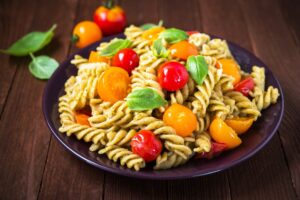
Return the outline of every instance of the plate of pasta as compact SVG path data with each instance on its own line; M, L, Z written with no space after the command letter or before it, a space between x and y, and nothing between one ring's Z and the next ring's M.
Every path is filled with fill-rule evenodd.
M81 50L62 63L48 82L43 96L43 110L45 119L51 132L66 149L79 158L96 167L117 174L133 177L149 179L179 179L206 175L226 169L247 159L263 148L274 135L280 124L283 114L283 95L279 82L265 64L251 53L235 44L224 39L195 31L188 32L175 28L167 28L160 25L148 24L140 27L132 25L126 28L123 34L108 37Z

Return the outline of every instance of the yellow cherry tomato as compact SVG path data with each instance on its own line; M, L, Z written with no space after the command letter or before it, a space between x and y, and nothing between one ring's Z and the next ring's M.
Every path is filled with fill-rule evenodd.
M169 48L170 51L172 56L176 58L182 59L183 60L187 60L188 57L192 55L197 55L199 54L197 49L195 45L192 44L187 41L184 40L174 44Z
M234 85L241 81L241 76L238 64L232 59L219 59L216 64L217 69L218 68L222 68L223 69L223 73L232 76L234 79L233 85L234 83Z
M168 125L172 127L176 130L176 134L181 136L184 137L192 135L192 133L197 127L197 121L196 117L192 111L186 107L182 105L178 104L173 104L166 110L163 116L163 121Z
M229 119L225 120L225 123L229 126L238 134L242 134L246 132L252 125L254 121L254 118L231 118L233 119Z
M240 145L242 141L241 140L233 129L226 124L223 120L219 118L215 118L210 125L209 130L211 137L217 142L226 144L229 149L231 149L236 147Z
M91 51L89 57L88 61L92 63L95 62L104 62L108 64L110 64L110 59L107 57L101 56L98 52L94 51Z
M73 35L72 39L75 43L78 48L82 48L88 46L86 45L92 44L92 43L102 39L102 33L100 29L97 24L91 21L82 21L75 26L73 30Z
M124 69L117 67L110 67L109 69L104 72L103 73L98 81L97 86L97 90L98 94L102 100L114 103L115 102L121 100L123 100L127 95L129 91L130 85L130 79L128 73Z
M143 38L152 42L156 40L158 38L159 34L160 33L166 29L163 27L157 26L159 27L154 27L150 29L143 32L142 36Z

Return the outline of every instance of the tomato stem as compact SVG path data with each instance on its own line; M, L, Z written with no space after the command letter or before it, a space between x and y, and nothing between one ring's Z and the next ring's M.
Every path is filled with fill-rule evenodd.
M79 37L76 35L72 35L71 40L72 43L75 43L79 41Z
M103 4L106 8L110 9L113 8L116 4L115 0L105 0L104 2L103 0Z

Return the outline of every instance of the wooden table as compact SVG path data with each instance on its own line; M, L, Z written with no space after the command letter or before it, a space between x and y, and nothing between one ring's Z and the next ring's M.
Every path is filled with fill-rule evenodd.
M221 36L236 43L253 52L267 64L278 78L283 87L285 99L285 115L278 132L266 147L250 159L235 167L219 173L203 177L178 181L147 181L128 178L101 171L79 160L64 149L51 135L45 123L41 108L42 96L46 81L41 81L32 77L28 70L29 58L15 58L0 54L0 61L1 74L0 83L0 199L188 199L296 199L300 197L300 80L300 1L294 0L218 0L188 0L184 1L176 0L169 1L149 0L124 0L119 2L127 12L128 23L141 24L148 22L157 22L162 18L167 27L175 27L192 30L197 30ZM95 0L0 0L0 47L4 48L26 33L35 30L47 30L52 24L57 23L58 27L54 41L46 48L39 53L52 56L61 62L71 53L77 51L70 43L70 36L74 24L85 19L92 19L92 13L100 2Z

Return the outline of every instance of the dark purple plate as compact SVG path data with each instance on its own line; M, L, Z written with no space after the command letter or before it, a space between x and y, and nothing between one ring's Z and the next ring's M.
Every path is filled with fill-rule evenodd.
M58 108L58 99L64 92L64 84L69 76L76 74L77 69L70 62L74 55L70 56L67 60L60 65L46 85L43 98L43 110L45 119L51 132L60 143L69 151L77 157L91 165L104 170L121 175L138 178L151 179L177 179L188 178L207 175L213 173L218 172L238 164L254 155L268 143L275 133L279 126L283 115L284 103L282 90L278 81L266 65L251 53L235 44L228 42L231 51L243 70L250 72L253 65L264 66L266 70L266 85L272 85L280 90L280 95L278 102L262 112L262 116L256 121L247 134L242 136L243 143L237 148L224 153L218 157L211 160L198 159L192 159L187 163L177 168L158 171L154 171L150 166L138 172L129 169L111 161L104 155L100 155L89 151L89 144L79 141L74 137L68 137L57 130L60 126ZM99 43L99 41L75 53L87 58L90 51L95 50ZM106 42L115 37L124 38L123 34L105 38L100 42Z

